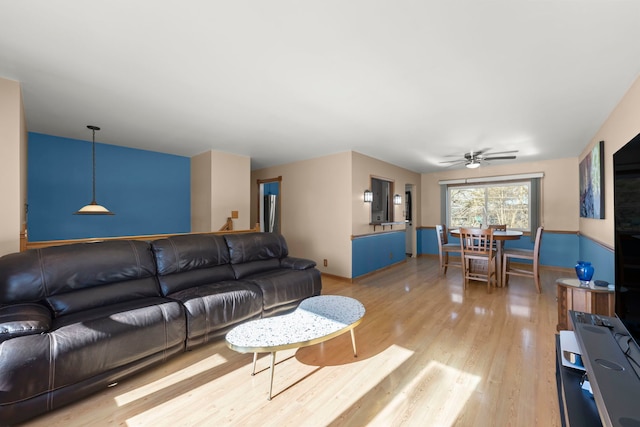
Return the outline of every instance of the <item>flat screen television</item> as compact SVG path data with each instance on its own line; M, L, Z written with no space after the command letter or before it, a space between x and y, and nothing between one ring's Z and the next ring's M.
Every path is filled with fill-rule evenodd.
M615 307L616 315L623 323L636 342L640 344L640 134L613 154L614 200L615 254Z

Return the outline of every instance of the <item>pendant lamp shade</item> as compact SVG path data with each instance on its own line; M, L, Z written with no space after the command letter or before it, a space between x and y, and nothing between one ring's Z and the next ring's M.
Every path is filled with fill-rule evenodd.
M73 214L80 215L115 215L103 206L98 204L96 201L95 192L96 175L95 150L95 132L100 130L100 128L96 126L91 125L87 125L88 129L92 130L92 175L92 200L89 204L84 206Z

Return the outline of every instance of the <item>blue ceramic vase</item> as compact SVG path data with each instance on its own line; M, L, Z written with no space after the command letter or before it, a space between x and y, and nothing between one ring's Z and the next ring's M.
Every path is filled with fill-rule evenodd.
M594 268L590 262L582 261L578 261L575 268L576 273L581 285L589 285L594 273Z

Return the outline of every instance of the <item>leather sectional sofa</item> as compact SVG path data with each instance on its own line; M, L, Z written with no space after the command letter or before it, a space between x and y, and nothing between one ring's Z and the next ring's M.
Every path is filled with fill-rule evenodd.
M219 338L239 322L292 310L305 298L321 294L321 276L313 261L289 257L285 239L280 235L268 233L243 233L226 235L198 234L178 235L154 241L118 240L51 247L6 255L0 258L0 425L11 425L72 402L172 356Z

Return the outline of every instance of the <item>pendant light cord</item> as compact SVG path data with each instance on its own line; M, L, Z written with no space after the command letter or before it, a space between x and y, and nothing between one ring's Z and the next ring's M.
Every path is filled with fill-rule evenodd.
M95 132L100 130L100 127L92 125L87 125L86 127L92 130L92 200L90 204L84 206L74 214L83 215L114 215L113 213L103 206L99 205L96 201L96 153Z
M93 134L92 151L92 168L93 172L92 179L92 204L96 204L95 190L96 186L95 187L96 179L96 171L95 150L95 131L96 131L95 127L92 127Z

